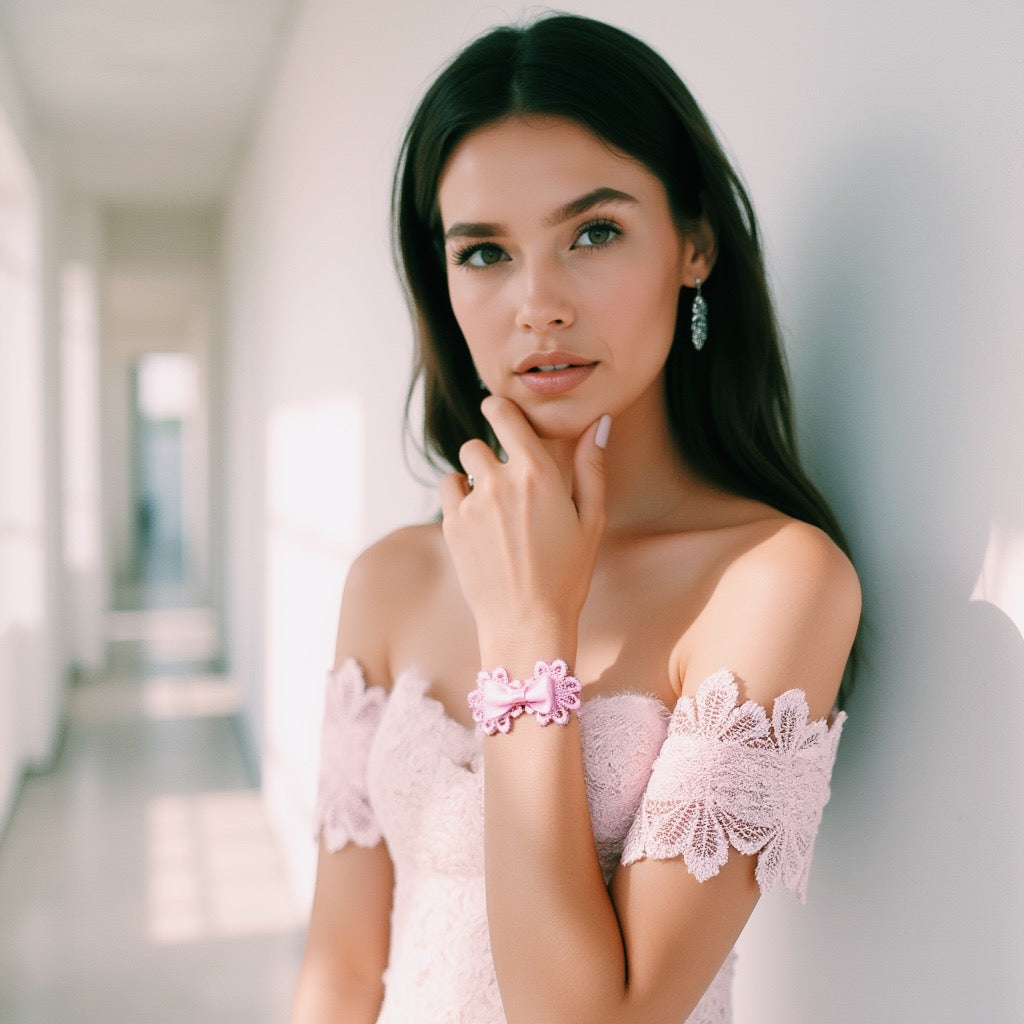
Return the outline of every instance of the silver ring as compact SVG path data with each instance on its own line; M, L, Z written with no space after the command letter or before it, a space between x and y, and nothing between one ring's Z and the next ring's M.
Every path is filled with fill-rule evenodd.
M472 474L467 474L467 484L469 489L472 490L475 482Z

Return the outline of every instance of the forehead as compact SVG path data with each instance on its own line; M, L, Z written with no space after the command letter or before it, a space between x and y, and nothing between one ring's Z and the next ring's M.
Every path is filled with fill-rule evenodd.
M438 199L443 224L458 220L485 218L494 219L518 214L542 216L568 200L601 187L615 188L641 198L663 196L662 184L641 162L618 150L577 122L546 116L533 115L511 117L471 132L457 145L444 168L439 182Z

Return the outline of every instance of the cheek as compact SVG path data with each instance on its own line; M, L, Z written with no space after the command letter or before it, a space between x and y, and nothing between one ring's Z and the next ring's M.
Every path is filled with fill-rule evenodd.
M661 264L656 271L652 270L649 280L649 300L652 314L668 326L669 331L674 331L678 308L681 285L681 273L676 263Z
M626 331L654 341L656 337L669 344L674 330L677 312L679 289L673 275L666 273L664 267L657 265L620 279L603 291L602 304L608 315L618 321Z

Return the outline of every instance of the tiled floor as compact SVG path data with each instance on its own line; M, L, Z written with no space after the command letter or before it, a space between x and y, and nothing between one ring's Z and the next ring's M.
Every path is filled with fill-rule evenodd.
M56 1024L88 1022L147 1024L257 1024L286 1021L303 939L303 920L289 889L255 789L245 767L236 729L237 687L229 678L198 672L127 671L71 689L68 729L55 770L27 778L0 850L0 1020L5 1024ZM112 664L132 663L123 648Z

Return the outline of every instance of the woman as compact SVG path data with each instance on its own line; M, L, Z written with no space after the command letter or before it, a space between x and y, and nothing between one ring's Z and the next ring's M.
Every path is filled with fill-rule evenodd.
M293 1022L523 1022L728 1022L731 949L761 892L779 883L802 896L843 716L829 724L859 619L859 588L834 519L794 456L785 375L750 204L692 97L664 61L630 35L586 19L559 16L488 34L464 50L429 89L409 127L395 183L396 238L418 333L427 445L450 471L439 486L444 521L398 531L359 557L346 584L324 729L316 892Z

